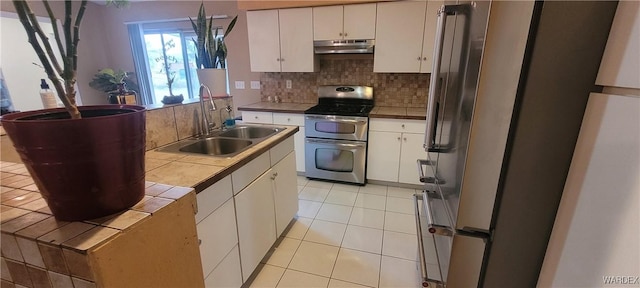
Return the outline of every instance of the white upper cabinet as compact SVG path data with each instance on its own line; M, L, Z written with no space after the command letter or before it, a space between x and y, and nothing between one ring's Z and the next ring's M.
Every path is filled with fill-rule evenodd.
M280 72L280 48L278 10L261 10L259 11L247 11L248 38L249 42L250 60L251 71L256 72Z
M292 9L247 11L247 18L251 71L256 72L314 72L316 67L313 49L313 27L312 8L296 8Z
M427 1L426 12L424 28L424 32L422 48L422 60L420 68L420 73L431 73L433 62L433 52L436 29L437 18L437 14L438 10L444 3L443 1Z
M314 40L328 40L351 39L374 39L376 26L376 3L345 5L318 7L313 7L313 20Z
M433 65L433 49L437 18L437 12L443 3L443 1L404 1L400 2L377 3L376 44L374 55L374 72L401 73L430 73Z

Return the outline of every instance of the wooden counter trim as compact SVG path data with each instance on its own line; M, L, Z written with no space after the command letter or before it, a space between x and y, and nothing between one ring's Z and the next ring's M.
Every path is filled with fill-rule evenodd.
M304 114L305 109L288 108L288 109L268 108L264 108L244 107L238 107L238 111L249 111L264 112L285 113L300 114Z
M418 120L426 120L426 117L424 116L401 115L379 114L371 114L370 113L369 118L376 118L395 119L399 119Z
M200 192L224 178L252 160L256 158L290 137L299 131L299 127L294 127L296 128L286 130L282 132L283 134L277 139L272 140L266 145L257 149L252 153L235 163L231 165L226 167L222 170L211 177L197 184L193 187L196 193Z

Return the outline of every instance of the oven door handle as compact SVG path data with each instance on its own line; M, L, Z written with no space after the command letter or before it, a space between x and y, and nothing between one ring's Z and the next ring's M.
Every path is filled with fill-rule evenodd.
M305 143L320 144L325 144L334 145L339 147L358 148L365 148L367 144L363 143L347 143L340 141L325 140L319 139L311 139L307 138Z
M318 120L334 122L355 123L363 123L361 124L367 123L367 119L360 119L351 117L331 116L316 116L312 115L310 116L305 116L305 119L312 120Z

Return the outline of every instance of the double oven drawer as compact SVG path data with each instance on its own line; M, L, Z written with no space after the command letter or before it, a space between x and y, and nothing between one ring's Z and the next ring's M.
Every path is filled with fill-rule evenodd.
M368 117L337 116L333 115L305 115L305 128L306 137L321 138L336 139L358 141L367 141L368 131Z

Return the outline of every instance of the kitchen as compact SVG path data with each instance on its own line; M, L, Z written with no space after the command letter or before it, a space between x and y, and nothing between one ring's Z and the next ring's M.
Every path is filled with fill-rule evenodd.
M263 86L261 91L249 89L237 89L233 87L236 85L231 85L231 94L235 96L233 100L235 108L244 107L252 107L248 105L260 101L267 101L271 91L275 92L274 98L277 94L284 102L291 100L289 103L295 103L295 101L300 101L299 104L312 104L308 107L315 105L315 95L316 89L310 89L308 83L318 83L315 85L343 85L347 83L338 83L332 82L332 79L356 79L353 81L365 80L357 84L374 87L374 97L376 105L387 106L396 106L398 108L405 108L400 116L409 117L410 111L414 111L406 108L423 108L426 103L427 99L425 91L426 89L428 74L413 74L409 75L399 74L382 74L370 73L375 69L372 59L365 56L352 57L356 59L337 57L330 57L320 60L320 71L319 76L311 75L304 73L256 73L250 72L249 53L249 45L245 42L248 36L243 35L247 30L247 21L242 21L246 14L242 11L237 9L236 5L240 3L230 2L217 2L213 8L216 14L222 14L233 15L237 14L241 15L240 20L236 29L235 34L229 37L228 43L229 47L234 47L234 52L229 54L229 63L231 63L229 69L229 82L234 83L236 81L260 81ZM166 15L167 19L191 16L192 12L196 10L197 3L192 3L188 6L182 3L165 3L170 6L169 9L160 7L162 5L151 5L144 3L134 3L129 10L142 11L149 11L148 20L155 19L150 15ZM131 57L129 53L128 49L111 49L109 53L105 53L108 59L110 56L112 61L104 61L103 63L93 63L95 70L105 66L121 66L133 70ZM117 23L122 23L133 20L132 18L136 18L136 20L146 20L145 15L140 15L140 13L129 12L136 15L124 15L128 11L110 11L104 10L105 15L116 14L112 16L116 19ZM107 26L107 30L114 30L106 33L108 38L111 37L116 38L121 37L118 39L112 39L108 42L112 43L120 41L123 42L128 42L125 29L119 24L117 25L111 25ZM411 175L407 175L407 173L393 172L396 167L385 167L380 177L392 175L399 175L396 177L407 176L416 180L417 172L415 168L415 157L412 161L411 168L406 171L410 171ZM393 202L397 198L404 199L401 197L396 197L390 195L405 196L414 192L403 190L398 190L405 193L395 194L399 191L390 187L395 187L399 184L394 184L386 188L386 198L385 200L388 206L390 198ZM83 99L86 104L99 103L101 95L96 95L92 97L90 89L81 89L83 93ZM418 259L402 259L402 257L396 257L385 255L383 250L381 259L388 259L397 261L392 263L403 263L416 264ZM388 133L395 132L402 136L404 134L422 134L426 130L423 128L404 133L398 133L399 128L392 128L388 130L377 131ZM400 217L403 219L409 219L406 221L398 221L404 223L408 222L415 226L411 208L408 210L402 210L400 214L410 215L410 217ZM302 177L300 184L307 186L312 183L310 187L320 189L311 189L317 192L324 187L313 187L314 185L321 186L326 184L319 184L315 182L307 182ZM365 72L355 71L355 73L345 73L344 71L353 66L366 66ZM387 112L383 111L381 115L397 117L396 110L390 108ZM383 196L381 195L375 195L376 193L380 194L379 189L370 189L370 193L362 193L365 194L373 194L376 196ZM381 283L360 283L369 286L375 286L379 285L384 286L382 282L382 278L380 278ZM300 202L312 205L317 205L316 209L321 209L315 201L303 202L308 200L303 200ZM395 231L391 230L390 232L397 232L396 235L405 236L402 232L404 228L394 228L401 231ZM184 15L166 14L170 11L183 11ZM348 276L337 276L337 279L351 280L346 282L354 283ZM282 87L287 87L286 79L292 82L290 91ZM392 214L398 212L397 211L386 211L384 215L403 216ZM402 100L392 94L395 91L400 91L397 93L402 93ZM283 241L280 245L296 246L289 241ZM406 237L407 243L416 241L415 237ZM380 181L395 182L398 183L403 181L393 179L389 180L384 179ZM274 268L270 266L264 266L277 270L276 275L280 272L285 273L282 269ZM376 112L381 112L374 109L370 117L375 119ZM383 239L387 234L391 235L395 234L383 230ZM335 187L324 186L326 190L329 187L329 191L321 191L321 193L328 192L330 195L330 189ZM413 270L402 270L406 273L418 273ZM298 269L288 269L295 271L290 273L306 269L298 267ZM272 114L273 119L271 123L275 123L276 114ZM344 189L352 189L351 186L340 186ZM372 185L366 185L364 191L369 190L366 187L377 187ZM89 74L80 76L82 77L91 78ZM423 92L414 99L413 95ZM407 201L399 200L398 203L407 203ZM287 122L287 116L280 119ZM300 243L304 243L304 239L298 239ZM369 146L375 141L370 139ZM295 95L300 95L300 99L296 99ZM415 116L411 115L411 117L418 117L422 116L419 114ZM6 3L3 3L3 10L5 10ZM369 136L373 138L374 133L370 133ZM360 198L367 198L374 199L375 197L363 197ZM293 266L304 266L305 263ZM398 163L399 159L394 159L395 163ZM322 219L318 219L317 223L321 223ZM384 249L384 247L378 247L377 250ZM398 167L398 172L404 168ZM384 171L390 168L392 172ZM406 246L416 246L414 243ZM383 244L392 242L382 241ZM619 85L623 87L635 87L633 86L625 86ZM418 148L422 145L422 138ZM327 274L324 272L318 274L325 275ZM329 217L336 217L336 215L330 215ZM384 261L382 261L383 269L384 271ZM340 253L335 257L340 258ZM604 85L607 86L618 86L616 85ZM308 195L310 198L315 195ZM323 62L327 65L323 67ZM372 122L370 128L374 126ZM371 132L376 131L371 128ZM276 93L281 92L280 96ZM396 277L400 279L405 277ZM101 10L102 7L96 8ZM355 206L352 211L356 210ZM404 234L410 234L415 232L413 232ZM405 264L407 267L411 265ZM96 59L97 62L101 59ZM290 113L283 113L286 114L294 114ZM343 196L347 194L342 193ZM364 208L360 210L363 210L368 208ZM310 223L308 225L314 225ZM408 97L413 97L408 99ZM245 115L243 111L243 116ZM380 143L376 141L375 143ZM379 184L385 183L381 182ZM418 85L412 86L409 85Z

